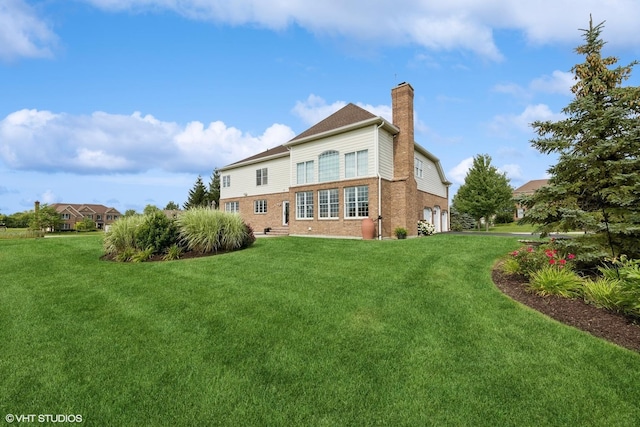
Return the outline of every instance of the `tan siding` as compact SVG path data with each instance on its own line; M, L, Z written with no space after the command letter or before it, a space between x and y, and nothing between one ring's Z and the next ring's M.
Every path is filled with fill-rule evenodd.
M236 168L222 172L220 176L230 175L230 187L221 187L221 199L228 199L241 197L250 196L279 193L288 191L289 185L289 157L287 156ZM256 170L267 167L268 171L268 185L256 186Z
M442 197L447 197L447 187L442 183L435 163L427 158L419 152L415 152L414 155L423 162L423 174L422 178L415 177L416 179L418 190L433 194Z
M382 178L390 180L393 179L393 136L385 131L380 131L379 138L379 152L380 174Z
M317 183L318 175L318 159L319 155L326 151L334 150L339 152L340 179L344 179L344 155L347 153L368 149L368 172L367 176L375 176L374 159L374 138L373 127L366 127L324 139L299 145L293 146L291 152L291 172L290 181L294 187L297 181L296 172L296 164L300 162L314 161L314 183Z

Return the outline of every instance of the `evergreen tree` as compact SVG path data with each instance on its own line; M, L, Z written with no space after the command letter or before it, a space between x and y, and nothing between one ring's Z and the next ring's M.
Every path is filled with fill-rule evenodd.
M588 30L583 30L586 43L576 48L576 52L585 57L585 62L574 66L572 70L577 81L572 90L575 96L571 103L561 111L568 117L559 121L539 121L532 124L539 137L531 141L533 146L543 154L558 154L558 162L548 170L550 175L549 184L523 200L528 209L524 221L539 225L543 234L553 231L584 230L588 235L577 241L590 254L592 261L607 255L614 257L623 254L634 257L640 256L640 143L640 87L623 87L621 83L629 78L636 61L626 66L609 67L617 63L617 57L601 57L601 51L605 43L601 38L603 23L594 26L590 19Z
M509 180L504 173L500 173L491 163L491 157L485 154L474 157L473 164L466 176L464 184L460 187L452 200L452 204L459 213L465 213L470 215L479 223L484 217L486 229L488 231L490 221L495 214L509 208L513 209L513 190L509 183Z
M211 177L208 190L208 197L209 205L217 210L219 208L220 192L220 176L219 169L215 168Z
M178 204L172 201L168 202L164 209L165 210L179 210L180 208Z
M199 174L194 186L189 192L188 199L183 206L185 210L190 208L197 207L204 207L209 206L208 199L208 193Z

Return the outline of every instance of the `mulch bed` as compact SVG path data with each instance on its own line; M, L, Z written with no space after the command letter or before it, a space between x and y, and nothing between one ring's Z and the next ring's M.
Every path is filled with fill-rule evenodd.
M533 292L528 291L525 287L527 281L525 276L504 274L501 270L500 265L496 265L492 272L493 282L503 293L515 300L558 321L590 333L595 336L602 338L618 345L634 351L640 352L640 327L638 320L604 309L586 303L581 299L571 299L555 296L540 296Z

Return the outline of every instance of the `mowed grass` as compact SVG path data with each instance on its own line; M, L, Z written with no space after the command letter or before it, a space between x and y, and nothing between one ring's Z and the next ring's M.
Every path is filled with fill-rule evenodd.
M491 283L490 270L497 258L518 247L517 237L470 235L437 235L421 239L370 241L284 237L260 239L247 250L211 257L158 263L129 264L100 261L102 240L96 236L1 241L0 250L0 410L3 414L82 414L84 425L362 426L375 425L406 426L428 425L511 426L633 426L640 418L640 355L618 347L551 320L503 296Z

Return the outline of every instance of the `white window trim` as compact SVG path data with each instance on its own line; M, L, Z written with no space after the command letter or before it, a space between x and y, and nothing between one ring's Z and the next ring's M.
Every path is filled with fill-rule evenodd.
M356 220L370 217L369 216L369 210L370 206L368 205L369 197L368 189L368 185L364 185L360 186L345 187L343 192L344 198L344 220ZM367 188L367 215L363 216L358 216L358 194L360 188ZM356 189L355 197L356 195L356 216L348 216L348 200L346 192L350 189Z
M340 206L339 192L339 188L328 189L318 190L317 195L318 193L318 220L335 220L340 218L339 212L340 212L339 206ZM335 191L338 197L337 205L338 205L336 216L331 216L331 205L332 205L329 191ZM321 207L322 205L320 199L320 194L323 192L327 192L327 211L329 216L325 217L321 217Z
M262 215L267 213L267 200L265 199L261 199L259 200L255 200L254 203L254 214L258 214Z
M296 208L295 210L296 220L313 220L314 218L314 212L315 206L313 206L314 200L313 195L313 191L301 191L303 192L299 192L295 193L296 201ZM309 200L311 201L312 213L311 217L300 217L299 214L300 210L299 209L299 205L300 207L298 196L300 194L307 194L307 196L305 196L305 203L308 199ZM306 203L304 204L305 208L305 214L307 210L306 208L309 204L310 203ZM312 196L308 197L308 195L310 192Z

